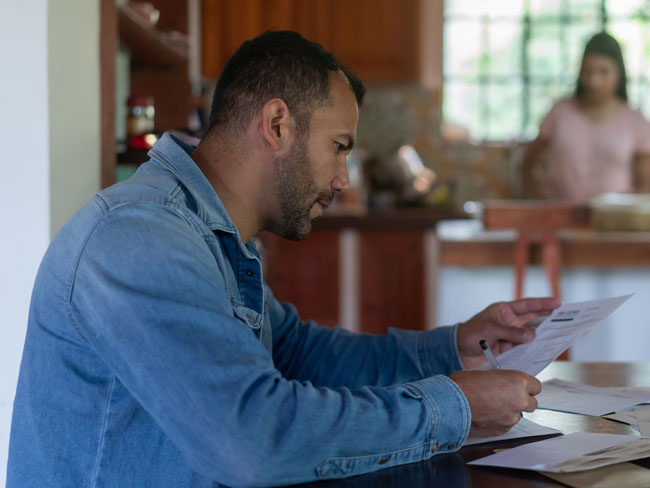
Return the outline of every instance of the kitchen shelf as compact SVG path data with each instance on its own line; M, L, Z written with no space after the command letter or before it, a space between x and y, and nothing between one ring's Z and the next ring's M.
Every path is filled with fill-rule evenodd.
M167 68L182 64L187 62L189 49L187 45L174 39L168 34L156 28L150 24L131 8L127 5L119 5L118 13L119 37L129 51L133 63L137 65L143 65L152 67Z

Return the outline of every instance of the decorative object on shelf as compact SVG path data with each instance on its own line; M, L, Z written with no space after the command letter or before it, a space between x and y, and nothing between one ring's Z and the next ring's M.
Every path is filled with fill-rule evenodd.
M128 4L129 7L143 19L151 25L152 27L156 25L160 17L160 12L151 2L130 1Z
M122 44L128 51L134 64L141 66L155 66L159 68L170 68L187 62L189 50L187 35L183 37L182 33L165 31L159 28L157 19L153 22L155 16L153 12L148 16L141 8L137 10L130 4L117 6L118 15L119 37Z
M382 157L369 157L364 162L364 172L367 183L371 189L368 196L368 204L371 209L389 209L395 206L404 206L422 204L425 197L429 194L436 179L435 173L424 165L418 154L412 146L402 145L392 154Z
M430 192L436 179L435 173L423 163L415 148L408 143L413 140L418 128L419 118L417 110L406 95L393 87L376 87L370 89L360 112L358 131L359 146L364 150L366 155L363 162L363 169L368 192L368 207L375 209L387 209L397 206L424 205L427 196Z

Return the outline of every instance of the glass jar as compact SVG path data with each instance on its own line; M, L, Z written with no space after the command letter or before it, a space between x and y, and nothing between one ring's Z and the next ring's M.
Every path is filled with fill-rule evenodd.
M130 96L127 100L127 135L131 136L153 132L154 128L154 117L155 113L153 96Z
M127 134L127 146L133 149L150 149L156 141L156 137L153 133L154 129L154 117L155 113L153 96L141 95L139 96L130 96L127 100L127 122L126 126Z

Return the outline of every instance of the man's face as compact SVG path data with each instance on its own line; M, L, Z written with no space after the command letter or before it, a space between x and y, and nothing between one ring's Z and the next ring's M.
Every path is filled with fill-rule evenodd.
M306 238L311 230L311 222L322 215L323 210L330 205L336 193L348 189L349 183L346 161L355 139L358 114L358 109L355 97L343 74L338 72L330 75L332 104L316 109L311 116L308 139L298 136L289 154L277 160L274 175L274 190L280 206L282 224L277 233L290 240L301 240Z
M301 240L306 238L311 230L311 211L318 201L330 202L334 194L330 191L320 191L311 173L312 162L309 157L307 143L302 139L296 141L290 153L277 161L275 173L275 190L280 206L283 227L280 234L284 237L293 240Z

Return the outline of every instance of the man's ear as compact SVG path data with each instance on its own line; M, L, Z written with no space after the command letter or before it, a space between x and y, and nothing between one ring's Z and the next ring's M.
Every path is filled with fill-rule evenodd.
M266 102L262 109L261 134L264 141L269 148L274 151L281 151L290 147L295 137L295 122L285 102L279 98L275 98Z

